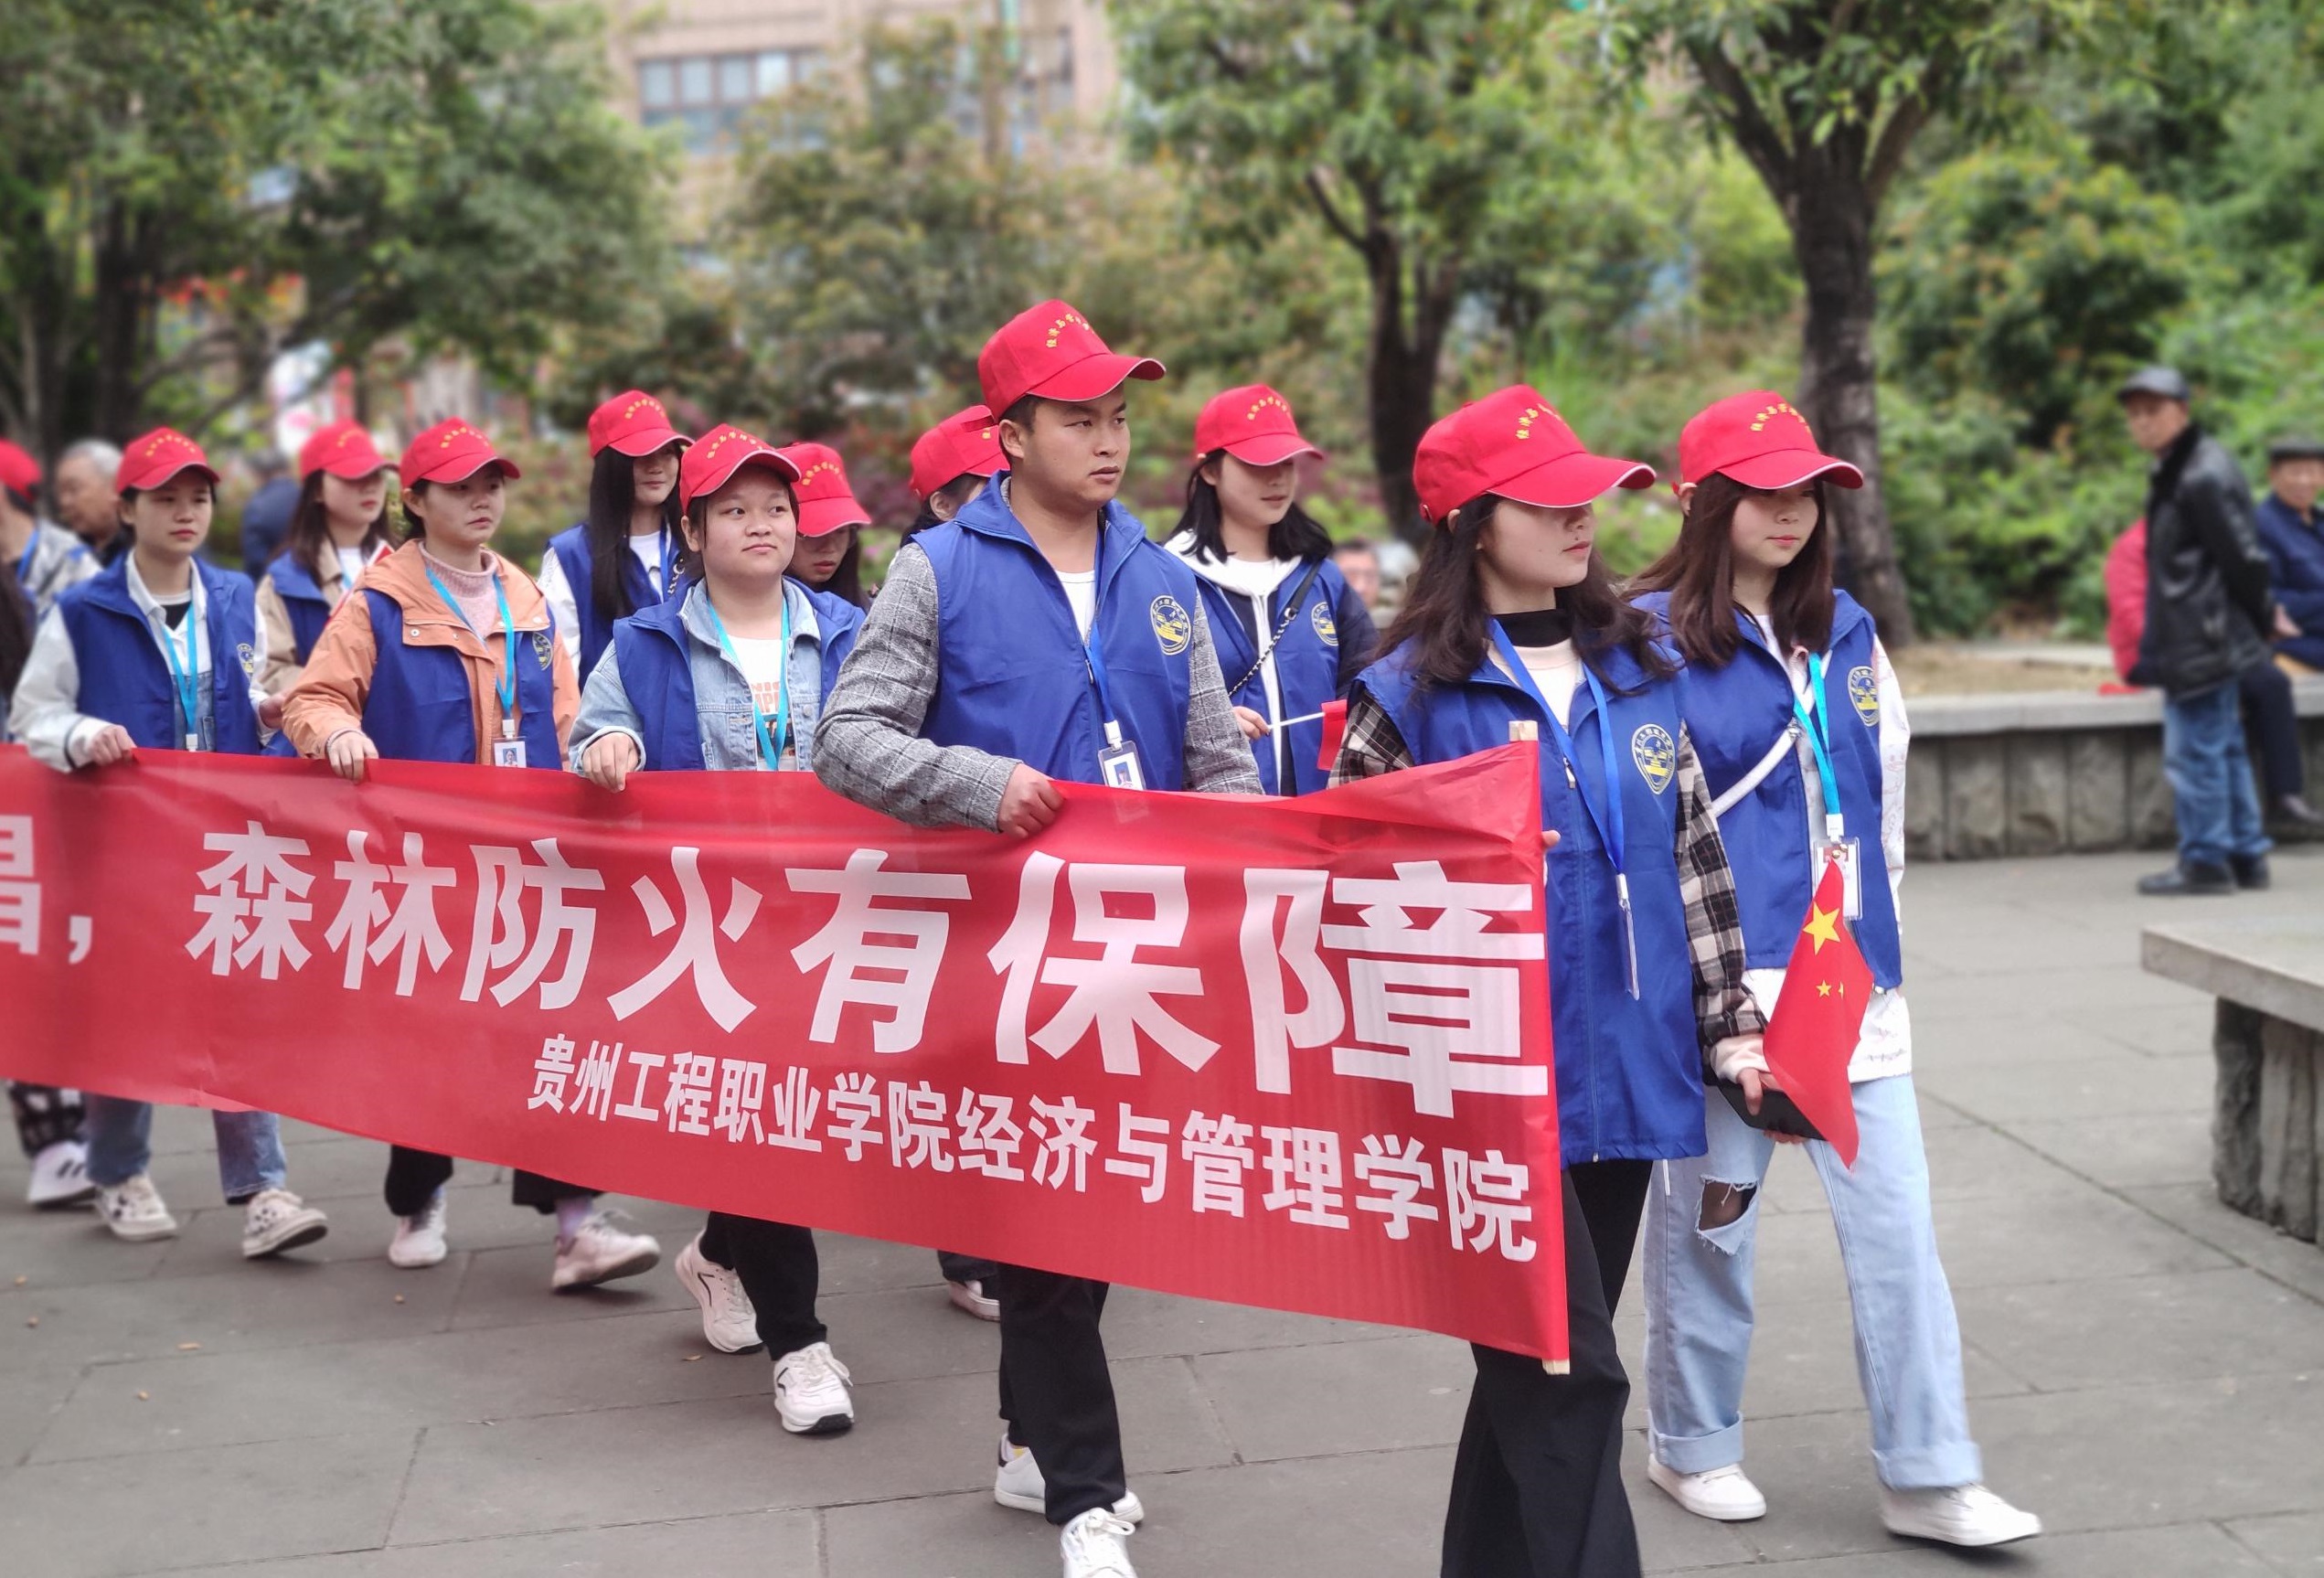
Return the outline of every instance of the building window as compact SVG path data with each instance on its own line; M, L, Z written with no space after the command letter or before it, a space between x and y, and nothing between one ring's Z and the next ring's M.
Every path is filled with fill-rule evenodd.
M730 142L741 118L760 100L776 96L813 76L822 65L822 52L811 48L651 59L637 63L637 84L642 123L650 128L676 123L683 126L686 149L697 154L713 151Z

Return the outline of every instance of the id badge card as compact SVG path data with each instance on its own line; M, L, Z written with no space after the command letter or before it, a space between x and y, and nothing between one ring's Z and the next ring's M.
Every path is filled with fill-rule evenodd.
M1843 876L1845 917L1851 921L1861 919L1861 899L1860 844L1854 837L1827 841L1818 847L1823 862L1839 864ZM1819 862L1818 874L1820 879L1822 866Z
M516 734L514 721L504 721L502 736L493 742L492 763L495 767L525 768L528 764L525 741Z
M1146 788L1135 741L1124 740L1110 744L1100 752L1098 761L1101 783L1116 788L1140 790Z

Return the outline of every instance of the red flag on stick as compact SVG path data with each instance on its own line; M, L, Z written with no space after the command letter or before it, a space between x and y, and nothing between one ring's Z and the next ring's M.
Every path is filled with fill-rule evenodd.
M1791 956L1783 986L1764 1036L1764 1052L1771 1078L1850 1168L1858 1152L1858 1136L1848 1071L1873 986L1873 978L1845 918L1845 875L1839 863L1828 861Z
M1328 773L1334 767L1345 736L1348 703L1343 698L1326 702L1322 709L1321 741L1317 763L1318 770Z

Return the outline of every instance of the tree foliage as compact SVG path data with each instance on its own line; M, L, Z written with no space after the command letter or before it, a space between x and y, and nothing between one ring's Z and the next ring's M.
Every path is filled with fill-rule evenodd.
M0 293L16 320L0 342L0 421L47 451L80 431L121 436L162 417L199 432L252 396L282 347L320 340L352 365L395 339L420 354L455 350L506 380L522 380L567 328L610 312L662 262L657 157L606 104L603 41L593 11L496 0L16 0L0 10Z

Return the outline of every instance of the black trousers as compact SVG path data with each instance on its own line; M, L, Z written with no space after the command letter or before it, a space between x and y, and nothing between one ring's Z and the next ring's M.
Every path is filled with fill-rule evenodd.
M999 1402L1012 1442L1030 1449L1045 1477L1047 1519L1059 1527L1088 1510L1110 1508L1127 1492L1115 1397L1099 1326L1110 1285L1007 1264L999 1268L997 1292L1000 1306Z
M737 1273L754 1306L758 1333L772 1360L826 1339L827 1330L816 1313L819 1288L819 1258L813 1233L808 1228L712 1211L700 1236L701 1253L714 1263Z
M86 1112L80 1092L31 1083L7 1082L9 1098L21 1147L28 1159L49 1146L76 1137L80 1134Z
M1626 1276L1651 1177L1650 1162L1578 1164L1562 1175L1572 1364L1570 1374L1552 1377L1536 1358L1475 1345L1477 1374L1456 1458L1444 1534L1443 1578L1637 1578L1642 1562L1620 1469L1623 1420L1630 1389L1616 1348L1610 1315Z
M2257 743L2263 799L2269 804L2303 792L2304 780L2299 724L2293 698L2291 678L2270 659L2245 670L2239 677L2239 690L2245 723Z
M975 1282L988 1285L985 1290L988 1297L994 1294L991 1285L997 1276L998 1269L997 1263L944 1251L938 1251L938 1256L943 1275L949 1282L964 1283Z
M452 1178L454 1165L451 1157L400 1146L393 1146L384 1185L384 1198L389 1210L398 1217L410 1217L423 1210L433 1195ZM545 1214L553 1212L560 1199L594 1196L598 1191L550 1179L518 1169L512 1178L512 1203L530 1207Z

